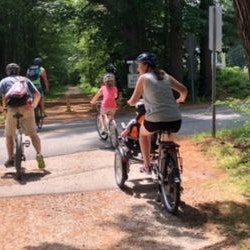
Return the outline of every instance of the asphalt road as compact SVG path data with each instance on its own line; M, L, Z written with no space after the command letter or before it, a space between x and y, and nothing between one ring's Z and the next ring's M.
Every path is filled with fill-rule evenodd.
M43 155L47 157L70 154L79 152L90 151L97 149L110 148L109 142L104 142L99 139L95 126L95 120L87 120L75 122L65 123L45 124L39 134L42 141ZM211 108L188 108L184 107L182 110L183 122L179 135L190 135L206 131L212 133L212 112ZM250 120L250 118L234 111L227 107L216 107L216 130L242 126L245 121ZM0 165L2 165L6 158L6 153L4 135L3 136L4 130L0 128ZM121 130L120 123L123 122L127 122L133 117L130 115L117 116L117 123L119 126L119 130ZM34 158L35 152L32 146L25 149L26 158L29 160Z

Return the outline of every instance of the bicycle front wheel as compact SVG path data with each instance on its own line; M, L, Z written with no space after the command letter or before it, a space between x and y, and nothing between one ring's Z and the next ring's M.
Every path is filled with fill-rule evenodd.
M128 160L122 147L118 146L115 151L114 168L116 184L122 189L124 188L125 181L128 179L128 174L129 160Z
M107 133L102 131L101 128L101 123L100 118L101 120L101 115L99 114L97 114L96 119L96 127L99 137L103 140L107 140L108 136L108 135Z
M17 134L15 138L15 154L14 163L16 170L17 178L19 181L22 177L21 163L22 159L23 150L22 149L23 145L22 144L22 136L19 134Z
M112 119L109 123L109 134L110 142L112 147L115 148L118 146L118 130L116 124L117 123L113 120Z
M38 105L35 110L35 118L36 124L38 129L41 129L43 125L43 117L42 110L40 105Z
M164 206L167 211L168 212L173 214L177 212L180 202L180 190L181 192L180 183L180 176L179 171L176 160L171 156L169 154L164 165L161 170L161 177L160 186L161 196L162 196L161 200Z

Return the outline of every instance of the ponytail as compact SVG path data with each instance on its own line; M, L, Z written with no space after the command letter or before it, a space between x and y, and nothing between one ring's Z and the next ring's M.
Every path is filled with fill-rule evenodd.
M154 68L153 71L156 76L157 80L163 80L166 73L164 70L158 68Z

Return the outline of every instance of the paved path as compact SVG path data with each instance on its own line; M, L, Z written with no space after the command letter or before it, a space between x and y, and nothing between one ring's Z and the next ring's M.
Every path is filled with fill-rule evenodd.
M82 111L76 110L78 106L73 106L73 111L68 113L69 116L79 118L70 122L63 122L62 117L54 123L46 124L40 133L43 145L43 153L46 158L47 168L45 172L37 169L34 159L35 151L31 146L25 150L27 161L23 164L27 173L23 185L12 179L16 169L7 169L1 166L0 173L1 178L0 183L0 196L53 193L70 192L116 187L113 170L114 164L114 153L110 148L109 143L101 141L97 134L95 126L95 119L90 117L88 112L91 107L84 111L88 116L84 118L76 116ZM182 135L190 135L205 131L210 132L212 127L212 116L210 107L197 107L193 108L182 106L183 124L179 134ZM217 129L230 128L241 126L249 118L226 107L217 107ZM0 129L0 166L6 158L5 143L3 133L3 129ZM131 119L132 114L117 115L117 121L119 125L122 121L126 122ZM137 169L134 173L135 179L142 178ZM65 104L61 103L62 107L58 110L62 110L65 117Z

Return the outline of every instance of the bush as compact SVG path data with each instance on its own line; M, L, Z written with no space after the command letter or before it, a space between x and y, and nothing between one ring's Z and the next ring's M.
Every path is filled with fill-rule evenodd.
M217 99L222 100L223 100L229 97L232 98L244 98L250 95L250 83L248 75L248 73L243 71L243 70L238 67L228 67L224 69L218 69L217 72L217 77L216 82L217 86Z

